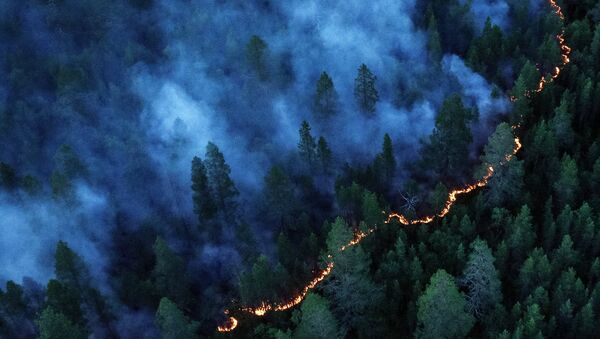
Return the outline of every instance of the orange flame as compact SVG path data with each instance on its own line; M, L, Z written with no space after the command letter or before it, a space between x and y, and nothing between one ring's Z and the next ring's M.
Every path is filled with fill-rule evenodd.
M411 220L402 214L395 212L389 213L385 223L390 223L393 219L397 219L400 223L406 226L420 224L427 224L432 222L437 218L444 218L450 211L453 205L460 195L466 194L478 188L486 186L495 172L494 167L490 164L487 168L486 174L479 180L462 188L453 190L449 193L443 209L437 214L423 217ZM301 303L308 293L327 277L332 272L334 265L333 257L330 253L327 257L328 261L326 267L319 271L318 275L305 285L302 290L287 301L280 303L276 303L262 302L260 306L256 307L243 307L238 310L260 317L271 311L285 311ZM548 80L543 75L535 90L529 90L524 93L526 97L530 97L534 93L539 93L544 90L545 86L558 78L562 70L570 61L569 56L571 52L571 48L565 44L564 29L556 37L560 47L562 64L553 69ZM376 228L372 228L366 231L356 231L352 240L339 248L340 253L359 243L367 236L376 231ZM230 316L225 324L217 327L217 331L222 332L232 332L240 322L234 317ZM497 165L501 166L512 159L522 147L519 137L515 137L513 150ZM556 15L562 20L564 20L564 15L560 6L553 0L549 0L549 4L553 8ZM511 101L516 101L517 97L511 96ZM521 124L517 124L513 128L515 131ZM230 310L225 310L224 312L227 316Z

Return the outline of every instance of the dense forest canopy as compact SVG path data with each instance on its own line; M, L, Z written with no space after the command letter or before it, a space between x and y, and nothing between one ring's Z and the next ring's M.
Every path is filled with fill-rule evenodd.
M543 338L595 338L600 331L600 141L600 3L595 0L460 0L292 1L33 0L0 2L0 255L0 338L405 338ZM473 185L473 191L459 196L446 215L449 192ZM231 332L216 331L223 323Z

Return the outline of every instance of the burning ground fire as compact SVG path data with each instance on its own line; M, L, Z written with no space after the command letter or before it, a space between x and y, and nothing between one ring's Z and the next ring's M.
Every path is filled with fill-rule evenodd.
M329 253L327 265L310 281L304 286L302 290L288 300L280 303L275 303L263 302L260 306L254 307L242 307L237 310L256 316L263 316L269 312L285 311L301 303L308 293L327 277L332 271L335 265L333 260L333 256ZM494 167L489 164L485 175L479 180L464 187L453 190L449 193L443 209L439 213L412 220L402 214L394 212L389 214L385 223L389 223L396 218L403 226L432 223L437 218L443 218L448 214L459 196L473 191L481 187L485 187L495 172ZM544 90L546 85L558 78L562 70L570 61L569 56L571 52L571 48L565 44L564 29L556 37L560 47L562 64L560 66L556 66L548 76L542 76L536 89L525 91L524 96L529 97ZM366 237L377 230L373 228L366 231L357 231L352 239L347 244L340 247L338 251L342 252L351 247L358 244ZM217 331L222 332L232 332L238 325L239 321L234 316L229 316L230 312L228 309L223 312L228 315L228 319L225 324L218 326ZM519 137L515 137L513 149L511 153L506 155L503 161L497 165L502 166L513 158L522 147ZM557 4L555 0L547 0L555 13L562 20L564 20L564 15L561 7ZM517 97L510 97L511 101L516 101ZM513 130L519 126L513 126Z

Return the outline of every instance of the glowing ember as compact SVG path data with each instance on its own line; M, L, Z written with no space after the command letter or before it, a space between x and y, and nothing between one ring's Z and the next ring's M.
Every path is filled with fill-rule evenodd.
M412 220L402 214L395 212L389 213L385 223L390 223L393 219L397 219L404 226L420 224L427 224L432 222L437 218L443 218L448 214L459 196L471 192L476 189L487 185L490 179L495 173L493 165L488 165L486 173L481 179L473 183L462 188L453 190L449 193L443 209L438 213L434 215L426 216ZM325 268L319 271L318 275L305 285L301 291L286 301L281 303L275 303L263 302L259 307L244 307L239 309L239 311L251 314L257 316L263 316L271 311L285 311L301 303L308 293L327 277L332 271L334 267L333 257L330 253L327 257L328 261ZM571 52L571 48L565 44L564 29L556 38L560 46L562 65L555 67L548 78L543 75L535 90L529 90L524 93L525 97L530 97L534 93L539 93L544 90L545 86L558 78L563 67L567 65L570 61L569 56ZM377 230L373 228L366 231L356 231L352 240L339 248L340 253L359 243L367 236ZM217 331L222 332L231 332L236 328L239 322L235 317L229 316L227 322L223 325L217 327ZM506 155L498 166L501 166L512 159L522 147L519 137L515 137L514 142L514 147L511 153ZM560 6L553 0L549 0L549 4L560 19L564 21L564 15ZM511 127L515 130L521 125L517 124ZM517 101L516 97L512 96L510 101ZM229 315L229 310L225 310L224 314Z

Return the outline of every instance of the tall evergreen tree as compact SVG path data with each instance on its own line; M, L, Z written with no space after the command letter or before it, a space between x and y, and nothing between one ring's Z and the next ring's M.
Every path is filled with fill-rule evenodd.
M417 338L462 338L466 337L474 323L474 318L465 311L466 307L466 302L463 296L459 291L454 281L453 277L443 270L438 270L431 278L429 283L423 294L418 298L418 309L417 313L418 323L418 328L415 334Z
M265 177L264 180L264 189L263 189L267 213L275 220L282 223L284 218L291 215L290 214L296 206L296 200L294 192L294 188L292 183L284 169L279 166L273 166Z
M436 118L434 130L429 139L429 142L424 145L423 154L424 154L423 165L432 168L439 176L457 175L463 173L468 162L469 150L469 146L472 141L472 134L469 125L476 117L474 111L464 106L459 94L453 94L444 101L441 111Z
M524 185L523 178L523 162L514 156L510 161L506 162L506 156L512 154L515 146L514 136L509 125L505 123L500 123L490 138L484 149L484 154L481 159L482 161L482 167L478 173L478 177L482 177L487 172L490 165L494 167L494 175L489 181L488 188L484 194L488 206L498 206L507 202L514 202L518 201Z
M326 174L330 173L332 164L332 152L328 145L328 144L324 137L320 136L318 140L317 145L316 152L316 156L319 162L321 170Z
M430 57L431 60L435 62L440 62L442 55L442 49L440 37L438 30L436 19L434 13L429 6L429 10L427 30L428 41L427 45Z
M340 247L347 244L352 237L352 233L343 219L337 218L327 236L327 244L328 252L333 254L336 265L329 278L325 283L324 288L325 293L334 305L334 312L339 320L343 331L355 330L360 334L372 332L378 328L372 323L378 321L375 316L376 306L383 301L383 291L372 279L368 272L371 261L360 245L353 246L342 252L338 252Z
M230 177L231 170L229 166L226 162L223 155L215 144L209 141L206 148L205 164L213 198L218 209L224 213L228 217L235 214L236 202L235 200L239 193L234 183Z
M252 71L257 75L259 79L265 81L268 77L268 69L267 60L268 47L264 40L257 35L253 35L246 46L246 53L247 61Z
M394 176L396 171L396 161L393 149L392 141L389 134L385 133L381 153L376 157L374 166L377 174L381 176L381 180L386 184L388 184Z
M358 107L364 113L371 116L375 113L375 108L376 104L379 99L379 95L375 86L376 77L368 68L365 64L361 64L358 70L358 74L355 80L354 93Z
M323 72L320 77L317 83L313 109L316 116L320 118L325 118L333 116L336 112L338 108L338 95L336 91L332 80L326 72Z
M313 168L315 164L316 158L316 145L314 137L311 134L311 128L308 122L304 120L301 125L301 127L299 130L300 139L298 145L298 149L300 156L305 162L309 168Z
M192 199L193 199L194 211L197 215L201 225L205 221L213 218L217 211L216 206L213 200L209 185L206 168L202 160L195 156L192 161L191 176L192 186L191 186L193 194Z
M165 241L158 236L153 246L155 257L155 265L152 271L152 282L156 292L159 296L168 298L181 306L185 306L190 302L189 283L186 274L186 269L184 261L175 253L171 249Z
M471 314L478 318L485 314L489 310L502 300L501 285L498 273L494 266L494 258L490 249L485 241L477 239L471 244L472 251L469 255L469 259L461 281L467 288L467 307Z
M70 321L65 315L52 309L51 307L46 307L36 320L36 324L38 328L39 332L38 338L43 339L83 339L87 337L84 329Z
M561 161L561 167L559 179L554 184L554 191L558 200L562 205L574 203L579 190L578 168L574 159L567 154L565 154Z
M198 338L197 331L200 325L198 322L189 320L177 306L177 305L167 298L161 298L155 317L155 321L163 339L191 339Z
M306 297L301 306L300 312L297 316L298 325L294 331L294 338L301 339L333 339L342 337L338 328L337 321L330 309L329 304L326 299L316 294L311 293Z

